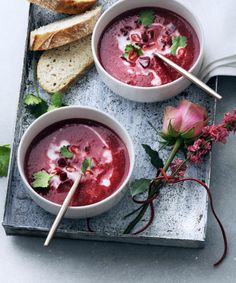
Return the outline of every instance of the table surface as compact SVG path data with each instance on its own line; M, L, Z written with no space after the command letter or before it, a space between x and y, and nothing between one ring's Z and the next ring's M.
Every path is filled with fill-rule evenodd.
M229 238L229 254L225 262L220 267L213 269L212 264L222 252L221 234L210 212L209 214L206 247L199 250L149 246L141 246L125 244L63 240L55 240L49 249L43 249L43 238L15 237L6 237L3 228L0 226L0 263L1 267L0 276L0 283L61 282L104 282L187 282L235 282L236 272L236 207L235 203L236 197L235 185L236 181L236 158L235 154L236 142L235 137L231 137L227 146L219 145L214 147L211 186L215 202L215 206L223 221ZM21 76L27 21L28 6L27 1L12 0L10 5L7 0L1 3L0 20L1 26L5 27L1 32L1 41L5 43L0 45L0 96L1 100L0 107L0 144L12 143L13 139L17 105ZM217 111L218 122L225 111L231 111L236 105L236 78L221 77L219 83L219 91L224 97L223 101L218 104ZM7 181L4 177L0 182L0 217L2 220L5 198Z

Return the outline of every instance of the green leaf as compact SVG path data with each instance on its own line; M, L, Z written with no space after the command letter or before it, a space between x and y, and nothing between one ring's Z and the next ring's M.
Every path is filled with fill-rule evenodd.
M184 139L192 139L194 135L194 128L192 128L187 131L181 134L181 137Z
M3 145L1 146L0 147L0 177L5 177L7 176L9 163L10 158L10 154L11 148L10 150L10 145Z
M47 112L48 108L48 103L39 97L32 94L27 94L24 99L24 103L28 109L31 114L37 118L43 114Z
M172 40L171 53L172 55L176 55L176 50L177 52L178 47L186 47L187 45L187 38L184 36L175 36L177 37L173 37Z
M91 158L87 159L85 159L82 164L82 167L81 170L83 174L87 169L91 169L93 166L93 159Z
M63 103L63 99L64 93L60 92L56 92L52 95L51 99L51 103L48 108L47 111L48 112L50 112L51 111L59 108L65 106Z
M151 162L153 166L157 169L163 168L164 166L162 159L159 157L159 153L151 148L149 145L143 144L142 143L143 149L144 147L146 153L148 154L151 159Z
M57 108L62 107L63 102L62 102L64 94L65 93L60 92L56 92L52 95L51 100L52 107L53 106Z
M174 129L172 125L171 120L170 121L168 125L168 135L172 137L178 137L179 136L179 132L178 132Z
M168 145L174 145L176 141L176 138L170 136L162 132L160 134L161 138L165 140L166 141Z
M132 197L133 197L146 191L149 189L149 184L150 186L151 180L149 179L142 178L137 180L136 180L133 182L132 183L130 189Z
M72 158L74 154L70 151L69 152L68 146L62 146L60 150L60 154L64 157L70 159Z
M123 55L124 58L127 59L128 59L129 52L132 50L134 50L134 53L135 51L138 55L139 56L143 55L143 52L140 46L134 43L130 44L127 44L125 48L125 53Z
M37 118L46 113L48 109L48 105L46 101L42 101L41 103L36 106L34 106L30 109L30 113L33 115Z
M148 9L146 10L144 10L140 12L139 18L142 25L146 27L153 23L155 18L155 14L154 10Z
M50 180L51 180L52 176L53 175L48 174L45 170L41 170L43 171L35 172L33 175L34 180L32 184L32 187L35 188L48 188Z
M24 98L24 104L27 106L34 106L39 104L42 103L42 99L32 94L27 94Z
M51 105L50 105L47 110L47 112L49 112L59 108L60 107L58 107Z

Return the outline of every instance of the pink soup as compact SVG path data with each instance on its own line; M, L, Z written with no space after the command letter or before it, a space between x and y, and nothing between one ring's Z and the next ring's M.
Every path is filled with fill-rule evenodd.
M191 68L197 59L199 54L199 42L196 33L190 24L182 17L168 10L160 8L140 8L123 13L112 21L105 29L101 37L99 47L99 55L101 64L106 71L115 78L127 84L136 86L151 87L163 85L172 82L181 76L178 73L152 54L156 51L162 54L187 70Z
M42 131L33 141L30 146L26 155L25 164L25 170L28 181L32 186L34 181L33 174L40 171L45 171L52 176L48 184L48 188L35 188L38 194L50 201L58 204L62 204L69 190L79 173L84 159L92 159L92 168L86 171L82 178L80 183L71 203L72 206L82 206L96 203L108 197L116 191L121 185L127 176L130 164L128 152L126 146L117 134L104 125L94 121L79 119L72 120L66 120L55 124ZM71 156L67 158L60 153L62 148L66 149Z

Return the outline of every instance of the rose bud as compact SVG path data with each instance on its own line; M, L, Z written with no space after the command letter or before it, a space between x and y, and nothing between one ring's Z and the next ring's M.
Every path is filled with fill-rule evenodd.
M187 100L183 100L176 108L170 106L166 107L164 114L164 120L163 124L162 137L168 140L171 138L176 138L181 137L184 139L191 139L199 136L202 132L203 127L208 123L208 117L207 112L205 108L197 104L195 104Z

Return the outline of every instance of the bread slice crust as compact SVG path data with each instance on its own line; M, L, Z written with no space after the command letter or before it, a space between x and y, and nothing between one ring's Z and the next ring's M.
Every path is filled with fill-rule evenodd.
M70 14L72 15L81 13L92 7L97 1L98 0L29 0L29 2L43 7L54 11L60 13Z
M47 31L47 27L50 25L44 26L45 32L39 32L39 29L32 31L30 35L30 49L34 51L38 51L52 49L78 40L90 34L91 34L98 19L101 14L101 7L96 7L96 8L87 12L88 17L82 21L81 20L80 15L76 16L72 16L63 20L64 24L67 20L74 18L75 21L78 16L78 21L70 25L62 27L58 27L53 31ZM52 23L59 26L62 21L59 21Z
M69 88L90 69L93 65L93 59L91 47L91 35L80 40L58 48L51 50L45 51L41 56L38 63L37 70L37 74L39 83L43 89L49 93L53 93L59 91L65 92Z

